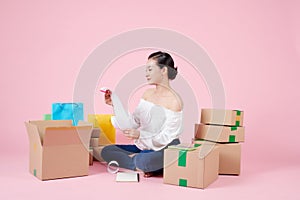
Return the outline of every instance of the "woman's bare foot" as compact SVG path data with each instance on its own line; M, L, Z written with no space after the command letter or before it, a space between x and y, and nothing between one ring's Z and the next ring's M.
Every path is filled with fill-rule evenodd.
M159 171L148 172L144 172L144 177L147 178L154 177L158 177L163 176L163 170L157 170Z

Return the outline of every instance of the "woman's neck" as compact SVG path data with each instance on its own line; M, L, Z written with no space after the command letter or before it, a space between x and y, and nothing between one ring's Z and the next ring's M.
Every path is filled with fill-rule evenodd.
M173 90L172 89L168 83L166 84L157 84L155 89L155 93L158 94L164 94L169 93Z

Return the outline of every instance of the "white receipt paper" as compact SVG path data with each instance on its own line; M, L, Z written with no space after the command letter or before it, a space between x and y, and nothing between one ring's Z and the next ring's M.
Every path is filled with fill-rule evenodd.
M129 112L126 112L120 100L116 94L112 92L111 97L112 100L115 117L118 123L118 125L121 130L128 129L132 128L133 126L133 125L130 120L128 113Z
M139 173L135 172L118 172L116 178L116 182L139 182Z

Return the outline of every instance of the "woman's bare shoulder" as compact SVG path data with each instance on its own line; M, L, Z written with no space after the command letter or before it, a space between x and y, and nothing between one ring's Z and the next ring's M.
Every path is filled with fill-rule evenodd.
M181 97L178 93L174 92L173 95L174 93L172 105L173 109L171 109L178 112L183 110L183 102Z
M146 100L150 98L153 94L155 90L155 88L149 88L143 93L142 98Z
M159 97L161 98L155 97L154 96L155 92L155 88L148 88L144 93L142 97L142 99L149 101L167 108L176 112L179 112L183 110L183 102L179 94L174 91L175 90L170 90L168 94L164 97Z

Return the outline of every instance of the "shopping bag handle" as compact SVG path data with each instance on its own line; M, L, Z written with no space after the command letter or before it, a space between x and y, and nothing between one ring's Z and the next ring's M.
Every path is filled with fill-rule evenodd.
M77 106L78 108L79 104L77 103L61 103L59 104L61 108L62 107L66 104L73 104Z

